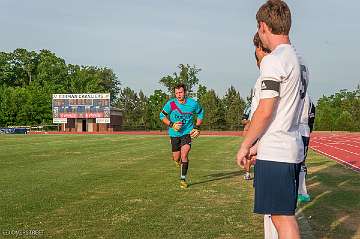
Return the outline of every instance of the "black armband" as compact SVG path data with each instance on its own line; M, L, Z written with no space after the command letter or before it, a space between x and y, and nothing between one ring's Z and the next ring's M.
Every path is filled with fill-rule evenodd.
M169 127L173 127L174 123L170 121Z
M167 117L168 117L168 113L164 110L162 110L161 113Z
M279 93L280 91L280 82L272 80L263 80L261 84L261 90L270 90L275 91Z

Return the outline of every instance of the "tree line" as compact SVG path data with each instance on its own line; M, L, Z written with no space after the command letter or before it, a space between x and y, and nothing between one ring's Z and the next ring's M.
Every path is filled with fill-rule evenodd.
M165 127L159 119L159 114L167 101L172 97L174 92L173 87L180 83L185 83L188 95L197 99L205 110L206 117L203 122L203 128L209 130L238 130L242 127L241 123L242 115L245 106L245 102L238 92L232 85L227 91L224 97L220 98L213 89L207 89L206 86L199 84L199 80L198 75L201 69L195 66L191 66L187 64L180 64L178 67L179 73L175 73L162 77L159 82L167 91L156 90L148 97L141 91L138 93L128 87L121 89L119 96L114 106L122 110L124 117L123 125L124 129L146 129L144 130L164 129Z
M317 103L317 107L315 123L315 130L332 131L360 131L360 85L358 85L355 90L351 91L346 90L342 90L330 96L324 96L319 99Z
M66 64L64 59L57 56L49 50L41 50L40 52L28 51L25 49L17 49L10 53L0 52L0 126L28 126L52 124L52 94L79 93L87 93L110 92L112 97L112 102L114 102L120 90L120 84L115 74L111 69L105 67L83 66L70 64Z
M111 93L111 106L121 109L123 113L123 130L130 130L138 129L147 130L157 130L165 128L159 119L159 113L166 101L173 97L173 87L179 83L183 83L187 86L188 94L198 100L205 110L206 115L203 125L203 129L212 130L237 130L242 129L241 121L245 105L250 102L250 97L242 98L237 90L231 85L223 97L219 97L213 89L209 89L203 85L199 84L199 74L201 69L194 65L184 64L178 65L177 72L161 77L159 82L166 90L157 89L147 97L142 91L136 92L129 87L121 87L120 81L112 70L106 67L89 66L69 64L49 50L42 50L38 52L21 49L17 49L12 52L0 52L0 126L14 126L24 125L31 126L52 124L52 111L51 106L52 94L93 93ZM330 96L323 96L318 100L315 130L335 130L360 131L360 85L353 91L343 90Z

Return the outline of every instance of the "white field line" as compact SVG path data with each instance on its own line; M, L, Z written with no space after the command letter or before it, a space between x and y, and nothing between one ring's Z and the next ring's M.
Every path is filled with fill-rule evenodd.
M358 137L354 137L341 135L332 134L330 135L325 136L323 135L319 135L311 137L311 138L317 140L315 139L326 140L331 140L340 141L345 140L353 142L360 143L360 141Z
M360 172L360 167L359 167L355 165L353 165L345 161L338 158L337 157L324 152L316 148L316 146L314 147L310 147L310 148L319 153L327 156L331 158L336 160L338 162L344 165L349 166L352 170L356 172Z
M327 139L326 141L329 141L325 143L334 144L340 144L349 146L353 147L360 148L360 146L358 146L347 143L348 142L350 141L351 142L350 140L338 140L334 141L334 140Z
M345 140L350 140L354 142L360 143L360 140L358 140L358 137L352 137L340 135L332 135L331 137L336 139L339 140L343 140L345 137Z
M339 150L344 151L348 153L353 154L359 156L360 156L360 154L350 151L343 149L330 145L322 143L317 141L318 142L314 142L316 143L324 145L328 147L334 148Z

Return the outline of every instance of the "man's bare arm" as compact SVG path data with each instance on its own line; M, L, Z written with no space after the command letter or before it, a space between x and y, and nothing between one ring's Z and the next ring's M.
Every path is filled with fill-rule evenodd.
M244 165L244 161L249 157L250 149L251 147L256 141L264 132L269 125L272 119L272 115L276 108L278 100L278 97L271 98L261 99L257 108L252 118L250 126L247 132L244 140L238 152L237 157L237 163L240 167L240 165Z
M252 118L250 126L248 130L245 138L242 144L243 145L249 148L254 144L257 139L261 136L271 122L272 116L278 101L278 97L274 97L276 98L271 98L261 99L257 108Z
M162 120L162 121L165 125L170 126L170 120L166 117L165 116Z

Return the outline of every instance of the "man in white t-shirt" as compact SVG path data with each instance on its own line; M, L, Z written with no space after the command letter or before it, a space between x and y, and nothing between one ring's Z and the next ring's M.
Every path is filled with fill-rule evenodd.
M246 123L244 127L244 131L243 136L246 136L247 131L250 125L251 120L252 116L256 109L260 99L261 83L261 78L259 77L256 81L254 87L251 91L251 103L249 108L249 112L247 114L247 118ZM255 53L256 63L259 68L260 64L264 56L265 56L270 53L270 50L264 47L259 37L258 33L256 33L253 38L253 42L255 47ZM244 162L244 166L245 172L244 179L247 180L251 180L252 178L250 172L251 165L253 165L256 159L256 147L254 144L253 148L254 152L254 155L250 158Z
M315 117L315 107L308 94L306 93L303 110L302 111L299 129L303 141L304 147L304 160L301 165L299 176L298 201L302 202L306 202L310 201L310 196L307 191L305 180L307 172L307 168L305 162L306 157L307 159L307 154L310 137L313 128ZM246 126L249 128L253 112L255 112L260 100L261 84L261 78L259 77L256 82L252 90L251 99L251 110L248 117L248 121ZM263 57L271 52L263 46L259 37L258 33L256 33L253 39L253 42L256 49L255 54L257 66L259 67ZM273 224L271 220L271 215L266 214L264 217L264 239L277 239L278 235L276 229ZM246 172L250 172L250 167L256 157L256 146L252 147L253 154L250 160L246 161L248 165L245 164L244 169L245 167Z
M256 63L259 68L263 58L271 52L270 50L264 47L261 41L258 33L257 32L254 36L253 41L255 48L255 53ZM251 119L258 105L260 100L261 84L261 77L259 77L256 81L254 86L252 90L251 104L251 108L249 116L249 120L251 121Z
M245 136L247 132L248 128L250 124L250 120L251 108L252 107L251 104L247 104L245 107L243 114L242 121L241 121L244 127L242 136ZM244 180L252 180L251 174L250 172L251 164L251 160L247 160L244 166L245 172L244 176ZM252 97L252 91L251 93L251 99Z
M264 57L260 65L261 90L259 104L252 117L251 124L237 155L237 161L240 166L250 157L250 148L259 139L257 150L257 160L255 166L255 176L254 180L255 194L254 212L261 214L270 214L280 238L300 238L299 230L295 215L300 164L303 160L303 145L301 136L299 132L299 124L308 82L306 68L302 63L295 50L290 44L289 35L291 24L291 15L290 10L285 2L278 0L270 0L261 6L257 13L256 17L258 24L258 33L264 46L272 51Z
M265 48L264 47L257 32L254 37L253 41L255 48L255 54L257 66L260 68L261 61L266 55L270 53L270 50ZM250 126L252 115L256 110L260 100L261 84L261 76L256 81L256 82L252 90L251 111L249 117L249 126ZM276 228L272 222L270 214L264 214L264 239L278 239L278 234ZM249 165L253 164L256 159L257 153L257 144L252 147L250 151L250 156L251 154L250 160L245 160ZM245 171L249 167L245 163Z
M310 134L312 131L315 118L315 107L308 94L306 94L302 113L299 127L300 133L301 134L304 146L304 161L302 162L299 177L298 200L300 202L309 202L310 200L310 196L307 191L305 179L306 179L307 169L305 162L305 160L307 156L308 147L310 139Z
M255 48L255 55L257 66L260 68L261 61L266 55L270 53L270 50L265 48L264 47L257 32L254 36L253 41ZM252 115L256 110L260 100L261 84L261 76L256 81L256 82L252 90L251 107L251 111L249 117L249 126L250 126ZM272 222L270 214L264 214L264 239L278 239L278 234L276 228ZM244 166L245 170L251 167L246 164L252 165L255 162L257 154L257 143L250 149L250 156L251 154L250 160L247 160Z

